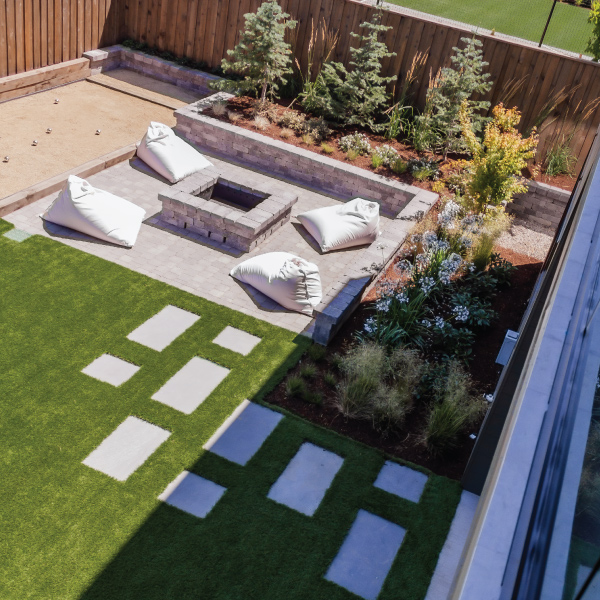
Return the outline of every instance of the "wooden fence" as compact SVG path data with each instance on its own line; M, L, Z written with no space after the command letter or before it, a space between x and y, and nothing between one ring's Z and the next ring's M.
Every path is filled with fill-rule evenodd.
M255 11L263 0L0 0L0 76L79 57L83 51L111 44L129 37L215 67L237 42L244 23L244 14ZM595 110L586 122L578 126L577 118L590 103L600 97L600 65L588 61L489 36L478 36L484 42L484 54L494 86L486 96L494 104L502 100L522 110L524 126L531 124L542 111L548 99L563 89L571 95L550 116L541 137L541 151L562 134L572 136L571 145L581 165L600 123L600 110ZM413 91L417 105L422 107L431 75L450 63L453 48L470 32L428 20L403 15L398 8L389 5L383 16L383 24L391 27L383 37L394 56L384 61L385 75L397 75L402 82L417 53L427 54L427 60ZM356 43L349 32L357 32L361 23L371 18L374 7L352 0L280 0L281 7L298 21L295 34L295 54L305 66L312 23L323 22L340 33L333 59L348 63L350 46Z
M81 57L83 52L114 43L124 36L119 30L122 19L119 14L121 0L0 0L0 77L59 63Z

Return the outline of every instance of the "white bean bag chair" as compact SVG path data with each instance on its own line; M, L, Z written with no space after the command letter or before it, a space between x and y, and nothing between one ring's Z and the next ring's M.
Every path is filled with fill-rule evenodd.
M63 189L54 201L41 216L46 221L70 228L101 240L125 246L131 247L135 244L141 225L146 213L144 209L122 198L105 191L95 188L86 181L74 175L70 175Z
M298 220L318 243L322 252L326 252L371 243L376 240L379 233L379 203L368 201L361 198L357 198L344 204L316 209L298 215Z
M156 122L151 122L147 132L137 148L137 156L150 167L170 182L175 183L191 174L213 165L205 157L189 144L175 135L174 131L166 125Z
M322 299L322 291L319 271L317 266L295 255L284 252L272 252L250 258L233 268L230 275L239 281L250 285L288 309L310 315Z

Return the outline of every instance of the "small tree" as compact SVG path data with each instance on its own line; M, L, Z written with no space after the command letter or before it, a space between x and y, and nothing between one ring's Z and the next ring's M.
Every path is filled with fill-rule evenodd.
M443 68L430 84L427 94L425 112L416 118L415 145L419 150L442 150L445 158L449 152L464 152L466 148L461 133L461 125L459 119L459 112L464 102L467 113L471 118L472 127L475 132L480 132L486 119L481 113L489 109L490 103L486 101L471 101L473 93L484 93L490 90L492 82L486 80L491 76L482 69L489 64L482 59L481 42L474 38L462 38L466 48L454 47L455 56L451 57L452 67Z
M376 116L388 102L389 96L385 85L395 80L396 76L388 77L381 76L381 59L396 55L389 52L385 43L378 41L379 34L391 28L381 24L382 10L375 10L371 22L364 22L360 26L368 31L364 36L353 32L351 34L358 42L358 46L350 49L352 59L349 63L353 70L348 71L342 63L332 62L325 63L315 82L319 93L308 98L305 90L301 97L305 105L309 103L313 111L327 118L338 120L345 124L374 128Z
M466 188L466 199L474 204L479 213L485 213L489 206L498 207L504 202L510 202L515 194L527 192L527 187L520 175L522 171L527 165L527 160L534 157L538 142L538 137L535 131L527 138L523 138L516 128L521 118L519 111L515 108L506 110L501 103L492 109L493 119L486 126L482 142L475 135L468 109L468 105L465 100L459 109L459 119L465 143L473 157L467 167L468 177Z
M263 3L255 13L244 14L245 28L235 49L227 51L229 58L222 59L222 68L225 73L234 73L243 76L243 80L234 82L227 80L222 80L215 85L215 89L228 90L234 89L242 93L259 93L261 103L265 103L267 96L274 98L280 84L286 84L286 76L292 72L291 63L291 47L284 39L286 29L296 27L296 21L288 19L290 15L284 12L275 0L270 0Z
M600 1L594 0L591 5L590 13L587 21L593 25L592 35L587 43L586 50L592 54L594 61L598 62L600 59Z

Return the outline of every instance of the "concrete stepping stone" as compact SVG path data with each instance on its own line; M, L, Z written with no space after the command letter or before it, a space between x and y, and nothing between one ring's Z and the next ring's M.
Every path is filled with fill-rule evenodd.
M267 497L309 516L313 516L319 506L326 492L343 463L343 458L331 452L310 443L306 442L301 447L279 478L271 488Z
M14 228L3 234L5 237L11 240L19 243L24 241L33 235L25 231L17 228Z
M152 453L170 436L170 432L136 417L129 416L94 450L83 460L83 464L103 473L119 481L124 481L147 460Z
M226 488L197 475L184 470L174 481L169 484L165 490L157 499L199 518L205 518L222 496L226 490Z
M151 397L151 398L186 414L190 414L201 404L229 373L229 369L198 357L194 357L164 385Z
M374 484L374 486L400 497L416 503L419 501L428 478L425 474L390 461L386 461L379 474Z
M160 352L165 348L197 321L201 318L197 315L174 306L168 305L129 334L126 338Z
M244 400L203 447L208 450L226 459L243 466L252 458L283 417L283 415L257 404Z
M81 371L83 373L96 379L110 384L114 386L119 386L128 380L138 371L140 367L116 357L108 354L104 354L96 359Z
M403 540L406 530L398 525L364 510L359 510L358 515L340 549L325 575L325 579L333 582L367 600L376 600L383 586L385 580Z
M212 342L216 344L245 356L249 354L253 349L261 340L261 338L230 326L227 326Z

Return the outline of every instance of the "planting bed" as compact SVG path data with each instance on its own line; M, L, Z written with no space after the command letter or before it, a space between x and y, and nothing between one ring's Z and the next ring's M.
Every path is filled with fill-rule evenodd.
M338 353L345 353L356 341L355 332L361 330L364 322L372 313L375 294L373 290L364 299L359 308L341 330L328 347L325 359L316 363L317 373L309 386L323 395L323 403L319 405L311 404L301 399L289 397L285 391L286 380L279 384L265 399L269 402L288 409L311 421L380 449L394 456L417 464L430 469L437 474L457 479L461 478L474 443L466 432L462 438L460 447L457 451L439 458L432 457L422 443L418 432L422 430L426 417L426 412L419 409L419 401L415 400L415 410L410 413L402 430L384 435L374 430L370 421L345 419L334 405L335 391L324 382L324 376L328 373L334 373L339 379L340 373L336 369L333 358ZM539 260L501 248L496 248L501 255L518 267L513 275L511 287L496 296L491 307L500 315L491 327L478 336L469 369L481 393L492 393L502 369L495 361L507 329L517 330L542 264ZM288 378L298 376L305 364L312 362L306 357L288 374ZM395 271L391 266L385 276L394 277ZM475 434L478 430L480 421L471 429Z

